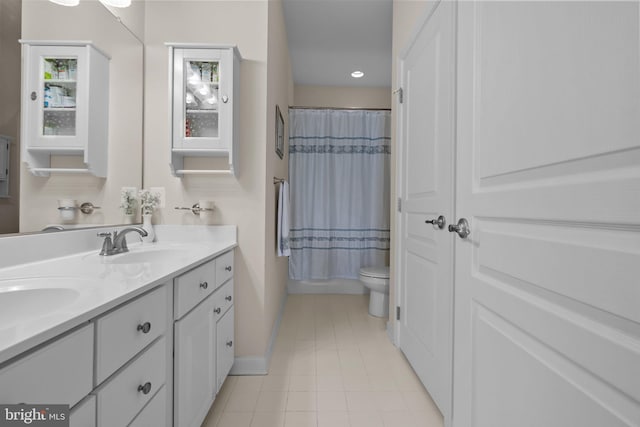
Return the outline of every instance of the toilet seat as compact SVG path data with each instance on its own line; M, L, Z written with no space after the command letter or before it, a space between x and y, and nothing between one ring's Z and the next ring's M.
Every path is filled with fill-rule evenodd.
M360 270L360 275L367 277L381 279L389 279L389 266L380 267L382 266L371 266L369 267L362 267Z

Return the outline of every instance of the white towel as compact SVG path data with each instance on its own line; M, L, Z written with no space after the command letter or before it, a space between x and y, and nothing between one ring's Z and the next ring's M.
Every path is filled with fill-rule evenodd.
M277 229L277 256L290 256L289 237L289 185L286 181L282 181L279 188L278 208Z

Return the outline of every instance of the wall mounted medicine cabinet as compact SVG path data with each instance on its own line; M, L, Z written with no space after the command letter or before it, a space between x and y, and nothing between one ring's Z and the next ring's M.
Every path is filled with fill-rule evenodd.
M169 48L171 116L171 163L172 173L176 176L182 176L186 174L218 174L223 173L238 175L237 152L237 138L239 66L241 58L237 48L233 46L192 44L166 43ZM228 157L229 169L218 170L212 169L203 170L187 169L184 161L185 157L204 157Z
M21 133L22 148L21 154L31 173L37 176L48 176L53 172L76 173L89 173L99 177L107 177L108 144L109 66L110 57L87 41L29 41L21 40L23 52L22 110ZM51 155L82 156L84 167L75 169L51 167Z

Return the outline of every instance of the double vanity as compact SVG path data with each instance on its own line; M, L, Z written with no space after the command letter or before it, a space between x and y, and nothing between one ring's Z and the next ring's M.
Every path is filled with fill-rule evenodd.
M65 404L71 408L70 423L71 427L168 426L183 427L200 426L231 368L234 358L234 249L237 243L235 226L156 226L157 242L152 244L134 243L139 239L136 233L128 233L129 252L108 256L99 255L102 242L93 230L21 236L2 239L0 251L7 256L0 263L0 404L26 403L30 405Z

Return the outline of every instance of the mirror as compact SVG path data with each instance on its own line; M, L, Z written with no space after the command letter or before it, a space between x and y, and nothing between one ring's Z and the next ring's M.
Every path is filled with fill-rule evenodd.
M12 137L10 169L10 192L8 198L0 199L0 233L37 232L50 225L60 225L65 228L119 224L125 222L125 216L119 207L121 187L142 187L143 89L143 56L144 2L135 2L127 9L108 8L97 0L82 0L78 6L70 7L61 6L45 0L1 0L0 5L1 49L0 54L3 59L0 71L2 81L0 97L3 101L0 107L0 134ZM20 46L16 40L63 40L90 41L110 57L109 80L108 172L105 179L86 174L55 173L47 177L34 176L20 159L20 105L21 97ZM59 200L76 200L78 205L87 201L100 208L88 214L75 209L70 220L68 213L63 217L59 208ZM52 156L51 163L54 167L76 168L83 162L79 156Z

